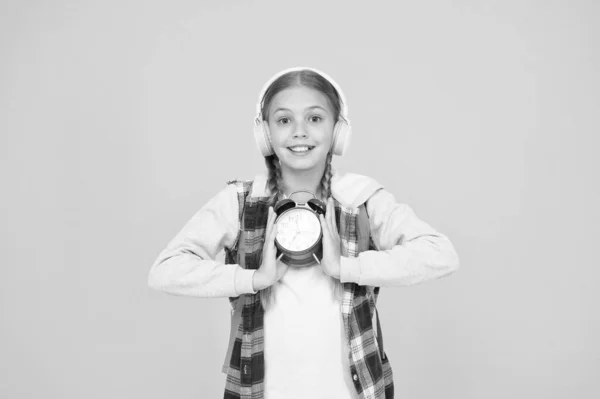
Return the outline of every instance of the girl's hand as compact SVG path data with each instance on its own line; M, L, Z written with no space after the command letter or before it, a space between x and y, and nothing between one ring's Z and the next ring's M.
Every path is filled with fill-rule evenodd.
M262 261L260 267L253 275L253 287L255 292L266 288L276 283L284 275L287 270L288 266L284 263L276 259L277 250L274 243L277 231L277 226L274 222L276 218L276 214L270 206L268 212L268 217L262 255Z
M321 261L321 265L325 272L327 274L337 279L340 279L340 262L341 258L340 239L335 219L335 209L332 198L330 197L327 202L325 216L321 215L319 216L323 232L323 237L322 241L323 249L323 257Z

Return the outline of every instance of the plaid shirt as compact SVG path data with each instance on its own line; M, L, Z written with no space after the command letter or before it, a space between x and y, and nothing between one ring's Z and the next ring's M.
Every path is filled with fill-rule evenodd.
M380 287L361 286L354 283L344 283L344 289L341 308L347 342L350 348L350 372L356 389L361 399L389 399L394 397L394 390L392 370L388 359L383 349L383 341L379 320L377 316L377 335L372 322ZM234 329L237 327L233 344L229 349L224 370L227 374L224 399L258 399L264 397L264 344L263 323L264 313L258 292L257 294L246 294L230 299L233 310ZM236 244L231 248L225 249L227 264L237 264L246 269L258 269L261 259L269 205L267 197L253 197L249 194L252 188L252 181L236 181L231 183L237 186L239 205L240 231ZM362 251L375 248L369 232L369 222L364 204L356 208L347 208L334 199L336 219L341 241L342 256L355 257Z

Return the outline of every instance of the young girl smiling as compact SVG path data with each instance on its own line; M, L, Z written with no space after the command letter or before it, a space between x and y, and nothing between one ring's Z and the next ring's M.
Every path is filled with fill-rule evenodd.
M384 349L379 319L376 315L376 303L380 287L410 285L448 275L458 268L458 256L449 240L417 217L410 207L400 203L376 181L366 176L333 171L331 164L333 154L342 155L349 141L351 132L345 99L339 86L326 74L310 68L292 68L279 73L269 80L259 95L255 132L258 147L265 158L268 173L247 181L232 181L199 210L160 254L150 270L149 286L172 294L202 297L229 297L232 307L231 333L223 370L227 375L224 398L325 398L329 399L370 398L394 398L392 369ZM286 264L277 251L278 228L273 207L281 200L295 195L296 202L306 202L307 193L326 204L323 212L318 212L322 231L322 255L310 264L300 267ZM221 249L226 251L225 264L214 260Z

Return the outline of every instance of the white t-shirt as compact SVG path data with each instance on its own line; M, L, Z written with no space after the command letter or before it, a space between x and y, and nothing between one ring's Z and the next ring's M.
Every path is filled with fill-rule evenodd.
M273 286L271 304L264 313L265 399L293 399L297 398L350 399L358 398L351 376L349 362L349 349L345 336L339 298L334 295L334 284L340 284L324 273L320 264L300 268L290 267L280 281Z

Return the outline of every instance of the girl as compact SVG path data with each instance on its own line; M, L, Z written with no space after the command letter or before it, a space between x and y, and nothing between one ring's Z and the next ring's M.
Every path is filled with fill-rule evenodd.
M232 307L231 335L223 369L227 375L224 398L321 398L334 399L393 398L393 375L383 344L379 320L375 313L379 287L409 285L446 276L458 268L458 257L450 241L416 216L410 207L396 202L393 196L375 181L365 176L339 173L331 168L332 154L341 155L349 142L350 130L345 99L339 86L324 73L308 68L294 68L280 72L268 82L260 93L255 124L255 136L269 172L248 181L233 181L201 208L160 254L150 270L149 286L172 294L205 297L229 297ZM277 256L276 240L278 232L273 205L292 194L313 195L325 203L325 213L319 215L322 232L322 257L305 267L290 266ZM225 264L214 260L220 250L225 250Z

